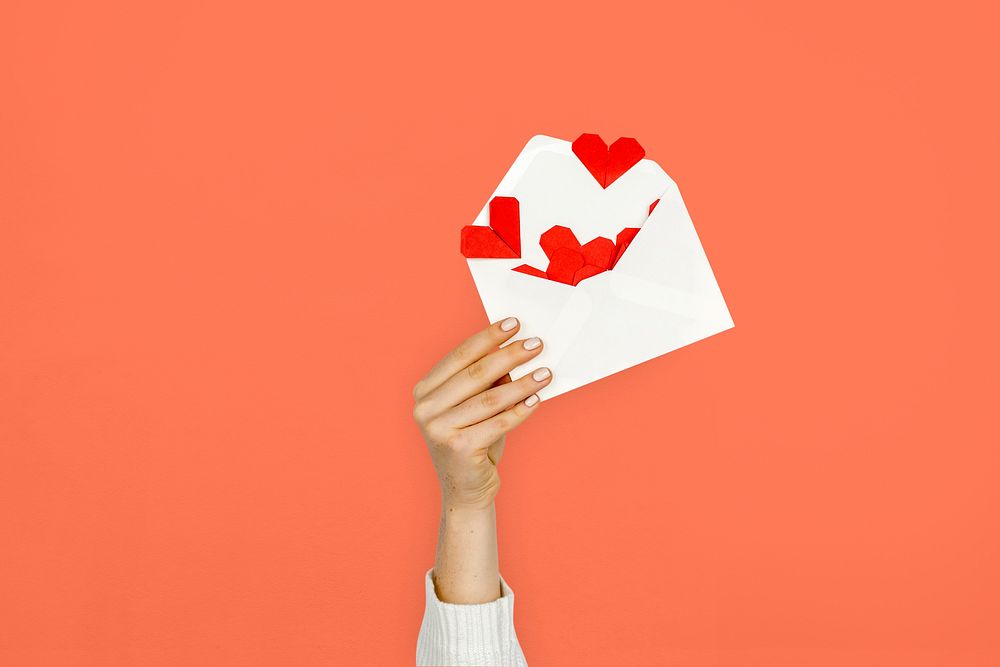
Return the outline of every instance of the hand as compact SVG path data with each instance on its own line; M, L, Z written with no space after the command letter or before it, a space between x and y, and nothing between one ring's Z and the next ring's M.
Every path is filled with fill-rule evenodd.
M519 322L513 317L490 326L469 338L440 361L414 388L415 405L412 413L428 445L440 482L444 505L450 509L484 509L490 506L499 488L499 478L496 467L502 454L505 434L529 417L539 405L537 391L551 382L551 372L544 367L512 383L508 372L536 356L542 351L542 342L536 338L515 342L500 348L519 331Z

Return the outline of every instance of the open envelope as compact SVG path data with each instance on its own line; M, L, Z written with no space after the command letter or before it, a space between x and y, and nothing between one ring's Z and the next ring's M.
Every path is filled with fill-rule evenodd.
M733 322L676 185L655 162L635 156L627 170L604 184L591 163L585 164L568 141L536 135L526 145L493 194L517 200L503 224L514 226L502 234L499 207L494 208L494 226L508 242L502 252L487 259L468 259L470 271L491 322L513 315L521 320L520 338L538 336L545 344L542 354L510 373L514 380L543 365L553 369L553 382L541 392L543 398L555 396L733 327ZM582 244L598 237L614 239L625 229L640 229L612 266L573 285L546 278L544 268L552 257L539 241L556 224L570 229ZM489 201L475 221L474 226L491 226ZM487 230L468 229L476 234L489 235Z

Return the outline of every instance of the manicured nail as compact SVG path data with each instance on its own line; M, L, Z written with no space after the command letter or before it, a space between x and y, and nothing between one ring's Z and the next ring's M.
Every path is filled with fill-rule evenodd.
M506 332L514 329L518 324L518 320L512 317L506 319L501 322L500 326L501 330Z
M541 340L536 337L526 339L523 345L525 350L532 350L538 348L541 344Z
M532 407L538 403L540 399L537 395L533 394L527 398L524 402L527 407Z
M540 382L548 378L551 374L548 368L540 368L533 372L532 377L536 382Z

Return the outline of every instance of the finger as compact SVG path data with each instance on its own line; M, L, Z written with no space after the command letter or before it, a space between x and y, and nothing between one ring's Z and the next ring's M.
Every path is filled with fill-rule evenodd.
M541 402L537 394L532 394L524 400L517 403L510 408L490 418L464 430L474 442L494 442L519 425L535 411Z
M415 400L420 400L441 385L452 376L493 351L516 334L520 325L516 318L510 317L493 324L468 338L437 363L425 377L418 382L413 391Z
M451 377L422 401L434 408L439 414L484 391L500 378L516 367L527 362L541 352L543 345L539 338L530 338L523 341L517 341L485 356Z
M540 368L516 381L494 387L468 399L443 415L441 419L450 426L456 428L463 428L483 421L508 409L520 401L524 400L551 382L552 377L549 368Z

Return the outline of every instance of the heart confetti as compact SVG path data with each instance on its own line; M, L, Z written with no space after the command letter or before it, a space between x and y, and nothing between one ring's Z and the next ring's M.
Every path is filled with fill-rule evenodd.
M519 258L521 254L519 204L518 199L511 197L494 197L489 204L489 227L478 225L468 225L461 229L461 253L468 258Z
M607 188L616 180L639 162L645 155L645 151L639 143L633 138L622 137L617 140L609 147L598 134L583 133L572 144L572 150L575 154L603 188Z
M617 236L617 243L603 237L597 237L582 246L571 229L557 224L542 234L539 243L549 260L549 264L545 271L526 264L513 268L514 271L575 286L584 280L611 269L621 257L638 232L640 228L624 228Z

